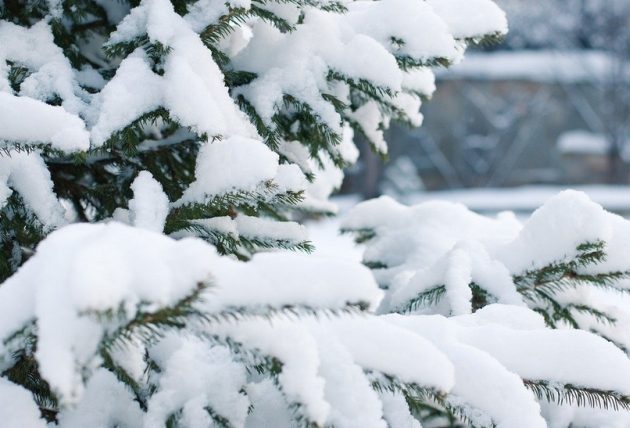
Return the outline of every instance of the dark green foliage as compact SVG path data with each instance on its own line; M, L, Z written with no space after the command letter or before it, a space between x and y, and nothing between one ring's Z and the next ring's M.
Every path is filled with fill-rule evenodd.
M583 302L566 302L559 298L564 292L581 287L592 287L610 289L622 293L630 292L620 285L620 280L630 277L630 272L609 272L594 274L583 273L583 269L603 262L606 258L605 243L604 242L585 243L578 246L576 256L570 259L557 261L537 269L532 269L513 277L514 284L531 308L542 315L548 325L554 328L565 325L575 328L583 328L575 317L577 314L586 315L603 324L615 324L615 319L602 311L589 306ZM437 305L445 295L446 289L444 285L437 285L420 293L396 310L401 313L413 312L423 308ZM471 283L473 311L479 309L496 300L481 284ZM370 233L362 232L359 236L370 236Z
M14 193L9 198L4 208L0 212L0 281L4 281L16 271L19 266L23 263L34 253L36 245L45 237L46 232L34 218L33 214L25 208L20 196Z
M451 404L448 399L448 395L433 388L424 387L416 384L403 382L392 376L383 373L373 372L368 372L372 380L372 387L375 391L380 392L400 393L404 397L412 415L424 424L433 423L437 423L441 426L452 428L466 426L475 427L474 423L466 416L466 412L458 406Z
M560 404L570 404L582 407L590 407L617 410L621 409L626 410L630 410L630 398L622 395L614 391L605 391L591 388L577 387L569 384L565 385L559 385L551 384L545 381L538 381L524 380L525 386L532 390L539 399Z
M35 333L35 326L31 324L14 335L5 342L8 343L15 341L20 341L21 346L12 353L11 358L13 361L13 365L4 371L0 373L0 376L4 377L14 383L21 385L32 392L35 403L39 406L42 417L51 422L56 421L57 409L57 400L46 381L40 376L37 362L35 358L35 354L37 347L37 339Z
M547 324L553 327L560 325L568 325L575 328L580 328L580 324L575 318L576 314L588 315L600 322L609 323L614 323L615 319L581 302L565 302L557 298L562 292L580 287L590 287L611 289L620 292L628 292L619 286L619 281L629 276L630 272L608 272L596 274L587 274L582 272L584 268L596 265L604 261L606 257L604 241L590 243L584 243L577 247L577 255L572 259L555 262L538 269L528 271L513 278L518 290L532 308L543 315Z
M112 135L101 148L69 157L36 145L23 146L23 150L42 149L57 195L72 204L79 221L98 221L111 217L116 208L127 207L132 195L130 185L140 171L147 170L160 182L170 201L176 201L193 180L196 157L201 144L210 136L198 135L177 123L163 107L132 120L125 128ZM106 11L94 1L64 0L61 5L62 19L54 18L50 21L55 40L76 69L88 64L107 80L114 76L119 61L140 47L146 52L154 72L161 74L163 58L171 49L142 35L132 41L105 45L98 63L84 53L83 44L95 39L106 40L117 24L108 21ZM273 183L268 183L269 188L259 195L227 195L215 198L204 207L183 207L172 210L167 221L167 233L180 231L201 232L200 236L217 245L222 253L231 253L247 259L255 251L274 247L311 251L311 243L278 241L244 237L236 240L197 228L192 220L222 215L236 216L240 213L284 220L302 199L302 194L271 195ZM219 47L220 42L234 30L235 26L253 17L259 17L285 31L291 31L294 27L264 8L267 1L254 1L252 9L228 8L228 13L199 34L225 75L225 82L229 89L248 84L257 77L254 73L233 69L228 59ZM36 218L29 214L18 200L14 200L0 212L0 221L5 222L3 251L0 260L0 275L6 279L26 258L18 253L29 254L45 235ZM285 108L291 111L289 117L278 112L273 129L265 126L246 100L241 99L241 107L250 117L269 146L275 150L293 121L300 120L304 123L296 138L308 139L309 132L315 132L313 154L322 147L334 154L334 147L338 142L338 136L320 123L308 106L287 97ZM25 26L35 24L50 12L48 2L36 0L7 0L0 9L0 18ZM22 82L33 71L20 64L10 64L9 77L13 89L18 91ZM173 0L175 11L183 16L192 2L182 0ZM11 150L22 150L21 144L11 144ZM129 1L129 7L137 6L139 1ZM53 105L60 100L49 100ZM299 1L290 1L297 4L306 4Z
M438 304L446 293L446 288L444 285L440 285L423 292L422 292L399 308L396 312L403 313L412 312L424 307L431 306Z

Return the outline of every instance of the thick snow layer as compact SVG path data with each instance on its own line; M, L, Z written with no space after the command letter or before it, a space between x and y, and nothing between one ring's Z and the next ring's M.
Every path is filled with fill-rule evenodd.
M625 395L630 395L630 361L626 355L611 343L590 333L576 330L513 331L499 325L485 326L483 332L472 330L463 335L462 340L491 354L508 369L529 380L549 380L584 387L595 387L600 389L617 391ZM536 349L536 356L545 364L537 364L533 361L521 357L532 349ZM572 358L579 354L582 358Z
M104 369L98 369L92 375L86 385L85 391L79 403L60 414L58 427L63 428L96 427L101 426L119 426L133 428L141 428L143 413L134 398L130 390L116 378L114 374Z
M256 307L263 309L267 307L280 308L284 306L325 307L333 310L342 309L348 305L362 302L374 307L378 304L382 294L376 285L368 269L359 264L322 257L313 257L293 253L281 254L272 253L268 254L256 254L251 261L245 263L224 258L212 267L213 283L217 286L212 291L204 306L209 312L215 312L225 308Z
M349 118L357 123L370 142L379 153L387 154L388 148L384 138L383 126L383 122L387 120L379 109L378 104L374 101L368 101L352 113L348 114Z
M613 227L615 216L608 213L599 205L593 202L583 193L572 191L565 191L552 198L536 211L532 215L524 224L523 228L516 239L508 243L497 251L497 256L513 273L520 273L527 269L538 268L555 261L570 257L576 254L576 248L581 244L600 241L609 242L613 239ZM630 247L623 252L628 253ZM630 223L625 229L630 229ZM616 252L610 251L613 256Z
M430 68L418 68L416 69L407 71L403 75L403 80L402 85L403 89L429 97L436 91L435 80L435 76L433 72Z
M273 356L283 361L283 369L278 380L288 399L303 404L309 417L320 424L335 421L343 427L353 427L360 420L370 427L382 427L378 405L362 411L362 417L354 414L355 424L348 419L348 411L360 409L367 404L374 403L374 391L365 390L369 382L363 371L367 370L385 374L406 382L447 390L453 385L453 369L447 358L430 342L406 329L395 326L378 318L366 315L361 317L321 319L304 319L297 321L277 319L270 323L244 321L236 325L228 323L208 327L208 332L215 335L228 336L247 347L257 349L267 355ZM351 388L367 401L350 401L349 396L341 397L339 388ZM334 372L329 364L335 363ZM416 364L422 360L426 364Z
M10 155L0 156L0 206L4 205L7 199L11 194L13 189L18 192L26 205L46 228L50 228L60 226L66 223L65 212L63 207L53 191L53 183L48 170L44 161L37 152L17 152Z
M62 107L48 105L41 101L28 97L19 97L0 91L0 140L25 144L50 144L53 148L67 152L89 149L89 134L83 121L77 116L68 112ZM33 126L34 122L38 126Z
M343 139L342 144L319 152L320 162L308 162L309 152L296 148L279 150L306 173L312 173L318 178L309 185L293 165L281 165L273 178L279 192L307 190L301 208L322 212L332 212L336 209L326 199L340 185L343 175L328 156L351 163L356 162L357 150L347 138L349 121L357 122L381 153L388 152L382 131L389 126L391 112L371 101L342 111L325 96L330 95L351 107L351 87L370 85L392 94L383 99L416 126L421 124L420 95L429 96L434 91L434 76L428 68L403 71L396 62L400 57L429 62L436 59L454 61L461 58L465 44L455 39L463 34L504 32L504 23L497 17L501 13L487 0L477 0L474 7L462 8L467 2L450 0L446 3L410 2L403 0L388 0L380 2L346 2L347 14L323 10L328 3L318 3L317 7L288 4L267 4L256 6L295 27L293 31L281 32L266 19L253 18L237 24L215 44L231 61L230 70L256 72L256 79L228 93L224 76L200 34L210 25L215 25L231 10L245 11L253 6L249 0L220 3L204 0L188 5L186 13L181 15L168 0L143 0L136 8L98 1L110 23L117 26L104 45L110 47L147 38L151 45L141 46L114 66L115 74L109 81L100 66L105 63L97 52L103 40L99 37L87 41L81 53L92 59L94 65L75 70L61 48L55 44L48 18L27 28L5 21L0 22L0 137L9 142L48 144L63 151L79 151L101 147L116 134L133 124L142 127L149 114L164 108L173 119L200 138L260 138L248 117L238 108L233 98L243 95L270 129L276 126L273 117L280 110L293 109L285 104L286 94L313 111L315 118ZM15 95L7 74L13 65L26 67L28 74ZM213 195L198 189L185 194L186 202ZM478 18L461 20L462 10L488 15L483 24ZM163 58L157 61L150 52L156 43L165 48ZM63 12L59 2L50 2L51 16L60 17ZM241 181L226 185L226 179L221 189L238 190ZM283 146L292 145L304 148L307 142L279 142ZM58 97L61 107L45 105Z
M587 281L552 293L554 300L574 318L574 323L565 325L596 333L614 342L610 343L581 330L546 331L541 317L526 314L525 304L544 313L552 310L542 301L532 300L525 287L535 289L546 284L524 285L517 277L529 271L560 263L575 262L574 273L587 275L616 274L630 272L630 221L608 212L582 192L564 191L550 199L522 223L507 212L495 217L485 217L467 210L463 205L442 201L424 202L409 208L385 197L360 204L346 216L342 226L354 231L371 230L376 235L365 243L364 261L384 265L373 270L376 280L387 289L379 311L430 313L461 316L457 319L471 327L483 320L483 334L458 337L467 344L490 354L506 368L530 380L551 380L585 387L592 385L625 393L629 380L613 375L629 359L616 345L628 350L630 338L627 333L630 320L627 298L622 292L629 287L625 277L606 283L606 287L591 286ZM486 308L470 316L475 309L473 292L476 285L490 294L489 302L510 303L509 310ZM575 263L582 251L579 245L602 242L605 258L594 263ZM538 354L546 364L535 365L525 358L516 361L519 355L536 346ZM615 321L608 323L579 309L584 307L606 314ZM434 302L415 300L424 292L442 290ZM575 349L589 358L563 363ZM590 357L610 363L610 371L605 364L597 372ZM558 277L546 285L563 284ZM570 272L562 281L572 280ZM553 368L549 361L557 362L558 368ZM433 334L427 329L423 334Z
M428 3L434 10L447 24L454 37L458 39L480 38L486 35L495 33L502 34L507 33L508 29L507 19L505 13L493 2L489 0L428 0Z
M202 241L191 239L176 241L155 233L114 223L96 225L86 224L71 225L54 232L38 246L36 255L0 287L0 337L6 338L34 319L38 326L38 346L36 356L41 374L65 402L75 402L83 393L82 373L94 363L94 354L104 333L141 312L153 312L164 306L172 305L193 291L199 283L208 280L211 267L207 261L214 256L214 251ZM91 315L107 311L119 311L121 319L113 318L107 323L99 322Z
M275 220L249 216L244 215L240 215L235 218L236 225L239 235L251 239L273 240L293 242L300 242L308 240L305 227L295 222L280 222Z
M482 216L472 212L462 205L444 201L433 201L407 207L385 197L362 203L352 210L342 222L342 228L358 231L366 229L373 230L377 236L367 243L363 260L385 264L384 268L374 270L377 280L389 287L381 310L400 310L419 294L444 285L446 308L437 309L453 314L464 314L472 311L472 294L469 284L474 283L486 290L501 303L523 305L522 300L511 277L554 263L571 260L579 254L578 247L585 243L605 242L606 259L596 264L581 267L579 271L587 273L629 272L630 247L626 244L630 238L630 222L606 211L583 193L575 191L565 191L550 199L522 224L511 214L503 213L494 218Z
M438 16L428 2L410 2L403 0L385 0L377 2L365 2L361 1L353 2L348 5L349 11L347 18L358 32L369 35L397 55L406 55L419 60L430 60L436 58L444 58L454 62L460 60L462 55L462 47L456 43L446 23ZM391 42L392 38L403 41L402 46L397 46Z
M532 381L540 380L615 391L627 395L629 382L626 366L630 365L630 360L621 351L605 340L586 332L572 330L553 330L545 328L542 319L532 325L531 318L540 316L526 309L514 310L511 306L491 305L474 314L463 317L446 318L439 316L412 316L390 315L384 317L388 321L411 330L431 340L440 350L446 354L455 367L455 385L451 391L454 397L478 410L482 410L500 427L524 427L546 426L540 415L540 409L531 392L525 388L520 378ZM529 328L513 328L502 324L502 318L513 325L518 324ZM483 312L492 312L490 323ZM531 353L532 348L536 350L535 357Z
M94 103L98 110L98 116L94 125L91 130L92 143L96 146L101 146L115 132L120 130L142 115L158 108L163 103L162 96L163 86L161 77L152 72L143 53L139 50L136 55L132 55L121 62L116 74L105 86L97 96Z
M143 34L147 35L151 41L160 43L171 48L165 59L163 76L156 75L145 65L138 64L136 76L149 81L153 85L133 85L133 74L120 69L116 72L120 77L122 86L132 89L133 106L141 113L146 113L160 105L166 108L174 119L183 125L189 127L201 135L218 136L240 135L247 137L257 137L256 130L230 97L223 80L223 75L213 59L210 51L205 47L189 21L175 13L172 4L165 0L144 0L140 5L132 10L112 34L108 43L112 45L131 40ZM112 98L111 107L100 107L99 118L105 117L103 127L109 130L117 130L129 123L120 123L107 119L108 115L119 116L117 108L127 108L124 99ZM96 144L102 143L108 132L102 132L103 136L97 133ZM198 18L202 10L191 11L189 20ZM135 118L133 114L127 112L122 119ZM107 94L109 83L103 90ZM194 28L199 22L192 22ZM111 81L116 84L116 77Z
M22 387L0 377L0 413L2 416L2 423L5 428L19 428L23 427L36 428L45 428L46 424L44 420L40 418L40 411L33 399L30 392Z
M378 395L364 374L363 368L354 362L352 355L344 346L324 329L314 329L312 333L317 340L320 358L319 373L325 380L324 392L326 401L332 404L328 418L328 422L339 428L387 428L383 418L382 405Z
M330 404L324 399L324 389L325 381L318 373L319 359L316 340L309 334L304 324L278 320L273 323L262 323L256 320L239 322L238 326L232 323L220 325L212 325L208 327L209 333L220 336L227 336L249 348L256 349L265 354L277 358L283 362L283 368L281 373L278 377L278 382L289 402L300 403L304 405L304 411L308 418L323 426L330 410Z
M245 96L254 107L261 118L269 126L273 126L272 118L283 102L284 94L290 95L310 106L326 125L337 131L341 129L341 118L331 105L322 98L321 93L326 90L328 68L325 60L310 50L313 45L312 38L327 34L319 31L317 25L301 25L299 30L285 34L265 23L260 22L253 25L253 36L250 42L234 59L235 68L258 73L258 78L248 85L238 88L237 92ZM334 48L339 42L332 36L331 41L337 42L330 47ZM267 54L271 50L275 55Z
M232 360L229 350L224 347L211 347L201 339L171 333L150 350L149 355L157 363L161 370L157 393L152 396L148 403L148 409L144 424L146 428L166 425L168 417L179 409L183 409L182 419L185 426L193 428L211 426L212 422L205 408L209 407L233 426L243 426L250 403L246 396L241 391L246 383L246 372L244 366Z
M130 220L134 226L162 233L169 210L169 201L160 183L156 181L148 171L141 171L131 185L135 197L129 201Z
M203 308L211 313L246 307L250 310L296 306L334 310L344 309L348 304L361 303L375 307L381 295L368 270L360 265L287 254L258 254L249 264L218 256L210 246L198 240L190 239L175 241L156 233L115 223L94 225L82 224L68 226L52 233L37 249L36 254L12 277L0 287L0 337L6 338L34 319L38 326L38 347L36 355L42 375L65 403L89 399L89 384L85 387L80 379L98 362L94 354L102 336L141 313L151 313L165 306L172 305L191 293L201 281L212 285L204 299ZM113 318L95 315L115 310L119 315ZM201 345L193 340L189 345L177 345L177 349L188 346L198 349ZM164 359L165 368L173 356ZM192 358L187 351L181 358ZM166 401L168 394L159 396ZM216 411L221 405L213 403ZM279 338L273 330L270 335ZM162 402L156 409L167 405Z
M385 232L381 239L372 243L366 250L365 256L366 260L379 260L390 265L399 264L408 258L421 262L426 266L430 266L452 249L457 242L468 240L478 240L492 247L515 236L518 231L519 223L514 217L502 216L496 219L487 218L469 211L464 205L440 201L428 202L411 207L407 207L388 197L381 198L361 203L345 216L341 224L342 228L354 230L367 229L374 229Z
M195 180L184 193L178 204L201 202L214 196L220 196L230 192L246 191L253 192L260 188L264 183L272 181L279 174L279 157L260 141L239 137L233 137L228 139L206 143L201 149L197 158L197 164L195 170ZM289 180L289 184L295 184L294 176L285 173L282 175ZM280 183L281 186L288 183Z
M28 67L32 73L21 83L19 95L28 97L41 101L47 101L57 96L62 99L62 107L70 113L78 114L84 106L82 101L77 95L80 91L74 81L75 76L69 60L65 57L61 48L55 44L50 25L43 20L28 28L16 25L7 21L0 20L0 72L0 92L13 92L8 84L8 69L4 68L5 62L9 61Z
M368 369L394 376L404 382L433 387L440 391L447 391L452 388L454 381L453 365L429 340L410 331L389 323L378 317L368 318L359 317L354 319L334 320L330 322L329 332L339 338L359 365ZM416 363L423 360L423 364Z

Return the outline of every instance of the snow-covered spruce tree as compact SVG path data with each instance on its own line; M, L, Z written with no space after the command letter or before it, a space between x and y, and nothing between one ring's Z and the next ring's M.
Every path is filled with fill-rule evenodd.
M566 396L598 405L626 406L630 387L630 364L624 354L596 336L544 328L525 309L491 306L464 318L375 316L373 312L382 296L370 273L361 266L278 252L253 255L263 248L310 249L300 224L289 221L294 210L331 211L326 198L341 179L340 167L356 159L351 130L363 131L378 152L386 153L382 132L392 118L418 125L420 100L434 89L428 65L447 65L460 59L468 41L494 37L506 31L504 15L489 0L383 0L374 2L248 1L233 2L146 0L141 2L0 0L0 137L4 151L0 161L0 218L2 277L0 288L0 422L3 427L149 427L417 427L437 413L474 426L544 427L541 409L526 385L538 387L540 380L576 385ZM531 364L526 352L543 341L545 364Z
M420 125L419 102L433 90L433 79L427 65L447 65L461 58L467 41L494 37L506 31L505 16L488 0L471 2L472 15L457 1L424 1L390 0L376 3L298 0L284 1L175 1L157 0L138 2L13 0L0 2L0 130L5 149L31 152L3 159L4 230L2 249L2 278L11 274L49 229L69 221L98 221L113 217L123 221L132 196L132 183L140 171L148 170L161 185L169 200L164 232L168 234L196 234L215 244L221 252L247 257L261 247L310 248L298 225L284 221L295 208L326 212L332 209L325 197L341 182L340 168L356 160L357 152L351 141L352 127L366 134L379 152L386 153L382 132L392 118ZM27 192L37 178L39 193ZM38 171L21 177L20 171Z
M496 303L530 308L535 313L526 329L544 325L564 331L584 330L597 334L628 355L630 347L630 221L608 212L581 192L565 191L548 201L523 223L510 213L501 213L495 218L485 217L470 211L461 204L440 201L428 202L408 207L384 197L359 204L344 220L343 229L355 234L357 241L365 244L364 263L369 266L386 295L377 311L382 314L395 313L410 316L417 314L437 314L457 318L483 312ZM573 423L579 426L626 426L630 419L616 413L572 409L547 406L548 418L560 427ZM574 392L575 382L570 385L540 379L536 382L526 381L541 399L563 402L577 399L599 401L616 392L587 390ZM532 343L532 352L544 353L545 342ZM515 313L508 323L520 318Z

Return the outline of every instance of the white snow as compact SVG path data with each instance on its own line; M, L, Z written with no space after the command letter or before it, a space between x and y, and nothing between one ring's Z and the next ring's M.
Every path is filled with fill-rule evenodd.
M255 255L250 262L240 262L225 258L212 267L213 284L217 285L203 307L211 313L227 308L249 307L253 309L279 308L285 306L324 307L333 310L343 309L349 304L365 303L372 307L377 305L382 295L368 270L359 264L325 257L314 257L292 253L263 253Z
M64 428L77 428L91 426L121 426L131 428L141 428L143 414L130 390L117 380L114 374L104 369L97 369L87 383L85 391L80 402L74 407L69 408L69 410L60 414L59 427Z
M206 143L201 149L197 158L197 164L195 170L195 180L184 193L178 204L197 202L204 202L206 198L222 195L231 191L255 191L261 184L273 180L278 172L278 155L272 151L259 141L240 137L234 137L224 140Z
M420 60L427 60L435 58L444 58L457 63L461 58L463 47L456 43L446 24L435 12L428 2L410 2L403 0L385 0L377 2L366 2L360 1L349 3L348 19L357 31L370 36L393 53L399 55L407 55ZM404 41L403 46L392 46L391 37Z
M111 36L108 44L114 44L124 42L146 33L151 41L159 42L172 49L166 56L163 76L155 75L149 79L153 84L154 88L132 87L136 91L142 91L133 95L136 103L142 103L146 113L148 106L154 107L158 102L181 124L189 127L198 133L213 136L224 136L239 135L247 137L257 137L256 131L230 97L223 81L223 76L212 56L188 22L174 11L171 3L165 0L145 0L126 17ZM117 114L111 109L106 109L99 114ZM146 79L150 70L140 70ZM120 71L123 80L127 80L126 72ZM194 17L205 11L192 11ZM205 16L199 19L209 18Z
M20 428L26 426L30 428L45 428L46 424L44 420L40 418L40 412L29 391L22 387L0 377L0 413L2 416L2 424L7 428Z
M48 105L41 101L28 97L19 97L0 91L0 140L29 144L49 144L54 148L67 152L89 149L89 134L83 122L79 117L68 112L62 107ZM37 126L31 125L37 122Z
M295 222L280 222L275 220L243 215L239 215L235 219L238 231L240 235L251 239L274 240L294 242L300 242L308 240L305 227Z
M3 205L11 194L13 189L18 192L26 205L46 228L58 227L66 223L65 211L53 190L53 184L50 173L38 152L16 152L9 155L0 156L0 205Z
M377 151L380 153L386 154L388 150L387 145L384 138L383 127L382 125L384 121L388 124L387 120L381 112L376 101L368 101L355 111L349 114L348 115L350 119L356 121L359 125L364 133Z
M508 32L508 25L505 13L493 2L489 0L428 0L428 3L434 10L447 24L454 37L458 39L480 38L486 35L495 33L504 34Z
M560 152L564 154L575 154L596 155L603 156L609 153L611 144L604 135L581 130L574 130L572 131L567 131L560 135L557 141L557 147Z
M96 225L86 224L71 225L52 233L38 246L36 255L0 287L0 337L4 338L21 328L34 318L38 326L38 346L36 356L41 374L58 394L62 402L75 402L83 394L82 373L92 369L98 344L105 332L127 319L132 319L140 312L153 312L164 306L172 305L192 291L199 283L209 279L210 267L206 261L214 255L213 250L203 242L192 239L176 241L155 233L114 223ZM120 319L114 318L108 323L97 322L93 314L107 310L120 311Z
M74 82L74 72L69 61L64 55L60 47L55 44L50 26L43 20L28 28L23 27L4 20L0 20L0 65L0 92L12 93L7 80L5 62L10 61L27 67L33 72L22 82L19 95L42 101L47 101L57 95L63 100L62 107L70 113L78 114L85 105L79 97L80 92Z
M91 130L91 135L94 146L99 147L115 132L122 129L138 117L159 107L162 102L162 79L151 71L146 58L140 50L137 54L130 56L122 61L115 76L111 79L99 93L95 100L95 104L98 108L98 116L94 125Z
M129 201L130 220L134 226L162 233L169 210L169 202L168 198L164 192L160 183L156 181L148 171L141 171L131 185L135 197Z
M54 41L47 19L26 28L0 20L0 138L10 150L12 143L41 144L66 152L93 150L144 115L162 107L183 128L161 139L161 122L143 127L154 139L142 141L144 151L193 138L201 142L193 182L178 201L170 202L159 182L144 170L132 182L133 199L112 216L128 223L74 224L50 233L20 269L0 286L0 372L13 363L11 352L23 345L23 328L37 336L36 360L40 374L59 399L59 428L110 426L149 428L165 425L173 414L188 428L211 426L213 416L226 419L233 427L291 427L294 410L318 425L345 428L419 427L400 391L374 388L372 382L393 382L440 391L475 424L509 428L546 427L546 421L605 425L617 415L612 412L587 412L539 403L522 379L630 393L630 359L613 344L584 330L547 328L542 316L527 307L512 278L526 270L575 257L580 243L604 241L608 258L596 266L579 266L580 274L630 270L630 222L606 211L581 192L567 191L552 198L523 223L509 212L486 218L453 201L463 194L419 195L418 200L439 195L452 201L425 201L410 208L387 197L362 203L347 215L342 226L353 231L373 230L375 236L359 249L351 249L348 239L331 236L335 221L309 226L319 247L313 256L275 251L257 254L247 263L219 254L212 246L194 237L175 240L161 234L170 208L240 195L272 202L279 194L305 192L300 208L325 213L337 210L328 199L344 178L333 159L354 163L358 156L349 121L359 126L382 154L388 152L383 133L393 116L382 104L361 99L352 85L366 82L392 93L384 99L415 125L422 123L421 101L435 91L435 77L429 67L402 71L396 59L459 62L465 50L465 41L507 31L505 16L490 0L344 1L349 13L324 12L314 5L268 4L261 6L296 27L282 34L265 19L248 18L216 45L232 60L228 68L257 73L255 80L228 93L222 72L198 34L233 8L251 8L249 0L193 2L182 17L168 0L142 0L135 9L98 0L111 24L119 24L108 41L109 46L143 37L168 48L162 60L154 62L143 46L116 64L116 75L108 81L93 67L74 70ZM46 229L63 226L70 217L54 193L52 178L40 153L13 153L0 159L0 204L15 190ZM274 115L292 111L283 101L287 94L314 111L317 121L342 138L335 148L322 148L316 162L304 141L279 141L279 149L268 147L232 98L243 95L268 127L275 128ZM486 70L473 62L449 76L519 76L525 79L580 81L592 78L590 67L577 67L585 57L560 57L555 63L543 54L514 54L509 58L497 56ZM306 242L308 229L295 222L237 213L192 221L209 231L254 241ZM630 345L628 297L582 287L558 296L560 303L585 301L617 318L620 324L603 326L577 315L580 326L608 335L618 343ZM132 321L177 304L199 291L190 313L202 313L181 328L155 333L153 326L107 349L99 343ZM0 425L46 427L31 393L4 378L0 378ZM545 189L510 191L502 202L493 189L473 200L472 208L493 210L507 201L526 210L551 194ZM438 286L444 286L442 300L433 307L404 308L414 297ZM590 189L603 200L630 210L628 189ZM134 392L103 366L105 353L139 385ZM29 74L16 92L8 82L9 63L28 67ZM610 58L595 52L586 58L597 77L609 72ZM597 143L574 140L558 144L561 150L601 150ZM489 292L492 305L476 309L471 282ZM273 374L255 371L261 358L277 358L281 370ZM350 108L338 112L323 94L333 95ZM361 250L365 261L384 264L372 271L358 262ZM63 12L59 2L50 0L53 16ZM136 393L146 398L146 409L136 402ZM58 95L61 107L45 104ZM520 71L525 63L541 69ZM296 131L303 124L296 122L287 125Z
M151 397L148 404L148 410L144 422L146 428L165 425L167 418L179 409L183 408L182 419L186 427L199 428L210 426L212 422L204 407L208 406L220 416L226 419L234 426L243 426L246 418L249 401L240 391L246 383L246 372L244 366L232 360L229 350L224 347L212 347L199 338L182 336L174 333L167 336L151 349L149 354L162 370L159 379L158 392Z

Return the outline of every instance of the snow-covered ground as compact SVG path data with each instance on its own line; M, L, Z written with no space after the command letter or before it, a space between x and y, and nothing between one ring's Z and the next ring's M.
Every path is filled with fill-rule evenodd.
M613 212L630 213L630 186L587 185L589 186L528 186L513 188L484 188L464 190L455 190L419 193L404 199L405 204L415 204L429 200L444 200L462 203L472 210L488 213L508 210L522 212L528 212L533 211L554 195L568 188L585 192L593 201L601 205L606 209Z
M609 78L617 59L602 51L565 51L544 50L540 51L503 51L488 53L470 53L466 56L466 60L447 70L441 70L436 74L443 79L458 79L462 78L486 80L521 80L541 82L555 82L572 83L597 81Z

